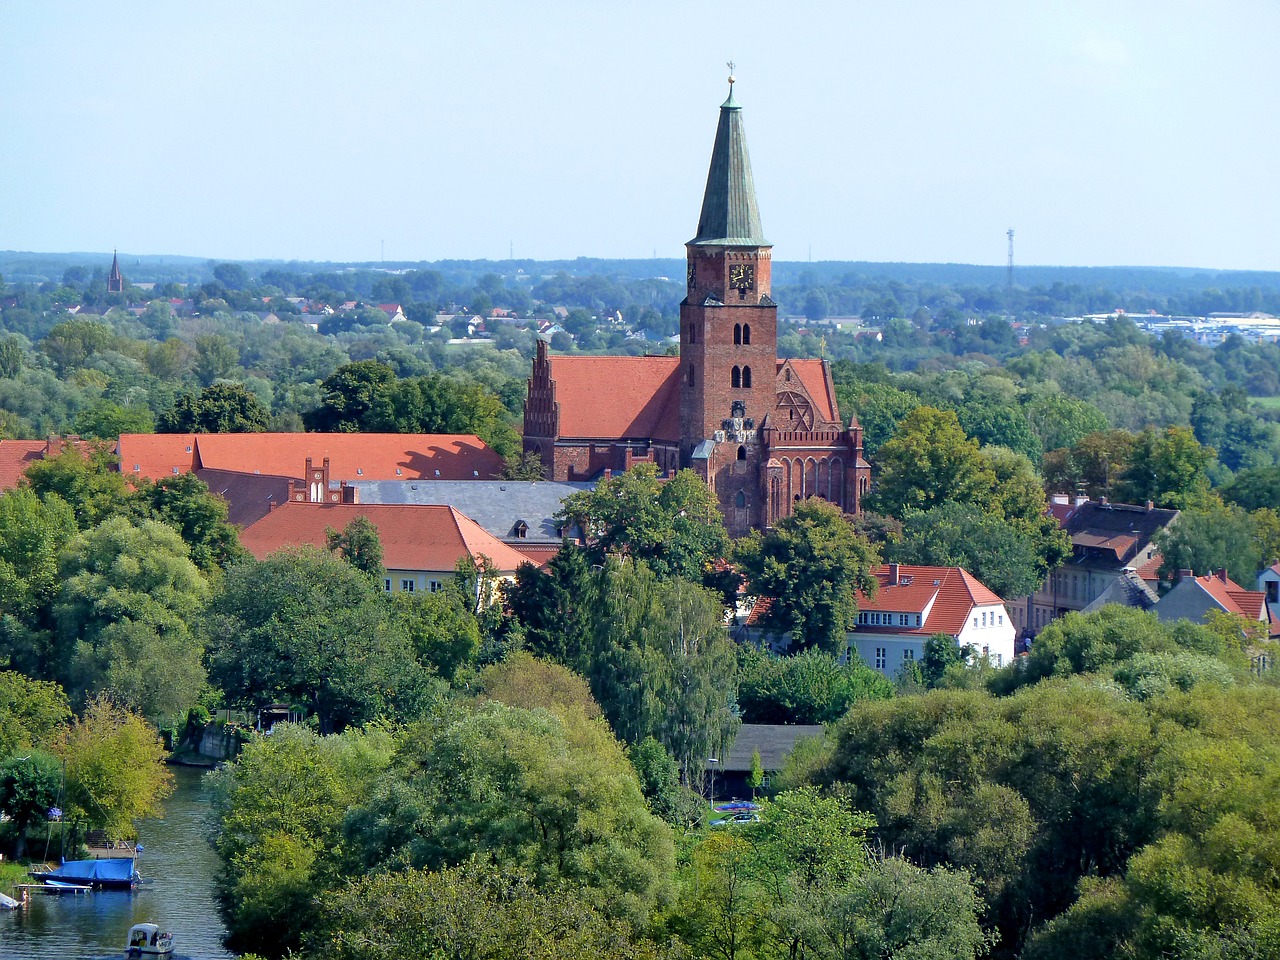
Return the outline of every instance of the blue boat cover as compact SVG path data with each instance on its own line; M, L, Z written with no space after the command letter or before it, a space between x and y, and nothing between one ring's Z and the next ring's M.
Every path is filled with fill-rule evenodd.
M105 858L103 859L64 862L62 866L44 876L62 881L80 883L104 882L129 883L134 877L134 860L130 858Z

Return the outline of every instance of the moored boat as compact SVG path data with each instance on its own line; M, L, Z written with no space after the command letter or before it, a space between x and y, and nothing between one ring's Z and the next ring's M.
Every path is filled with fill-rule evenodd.
M123 890L132 889L141 878L135 868L134 858L103 858L93 860L67 861L53 871L32 871L29 876L48 885L56 884L86 886L96 889L110 889Z
M172 934L161 929L157 924L146 922L133 925L129 930L125 952L126 958L136 958L171 955L174 950Z

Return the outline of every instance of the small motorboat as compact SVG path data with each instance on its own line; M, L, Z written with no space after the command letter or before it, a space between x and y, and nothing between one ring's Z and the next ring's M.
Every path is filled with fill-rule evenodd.
M172 955L174 950L172 934L161 929L157 924L146 922L133 925L129 930L125 954L126 958L136 958Z

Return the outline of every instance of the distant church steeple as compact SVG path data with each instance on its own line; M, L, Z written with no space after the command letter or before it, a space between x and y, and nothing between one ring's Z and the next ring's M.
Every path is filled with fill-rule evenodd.
M107 282L109 293L123 293L124 289L124 279L121 272L116 251L113 251L113 260Z

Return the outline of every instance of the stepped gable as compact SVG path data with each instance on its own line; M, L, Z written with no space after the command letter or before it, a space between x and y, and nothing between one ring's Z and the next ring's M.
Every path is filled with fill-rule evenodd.
M327 550L328 530L343 530L354 519L363 516L376 528L383 548L383 564L386 569L451 572L459 559L486 557L497 572L512 572L529 558L486 532L479 525L452 507L440 505L319 504L304 502L285 502L242 531L241 544L258 560L284 548L308 545Z

